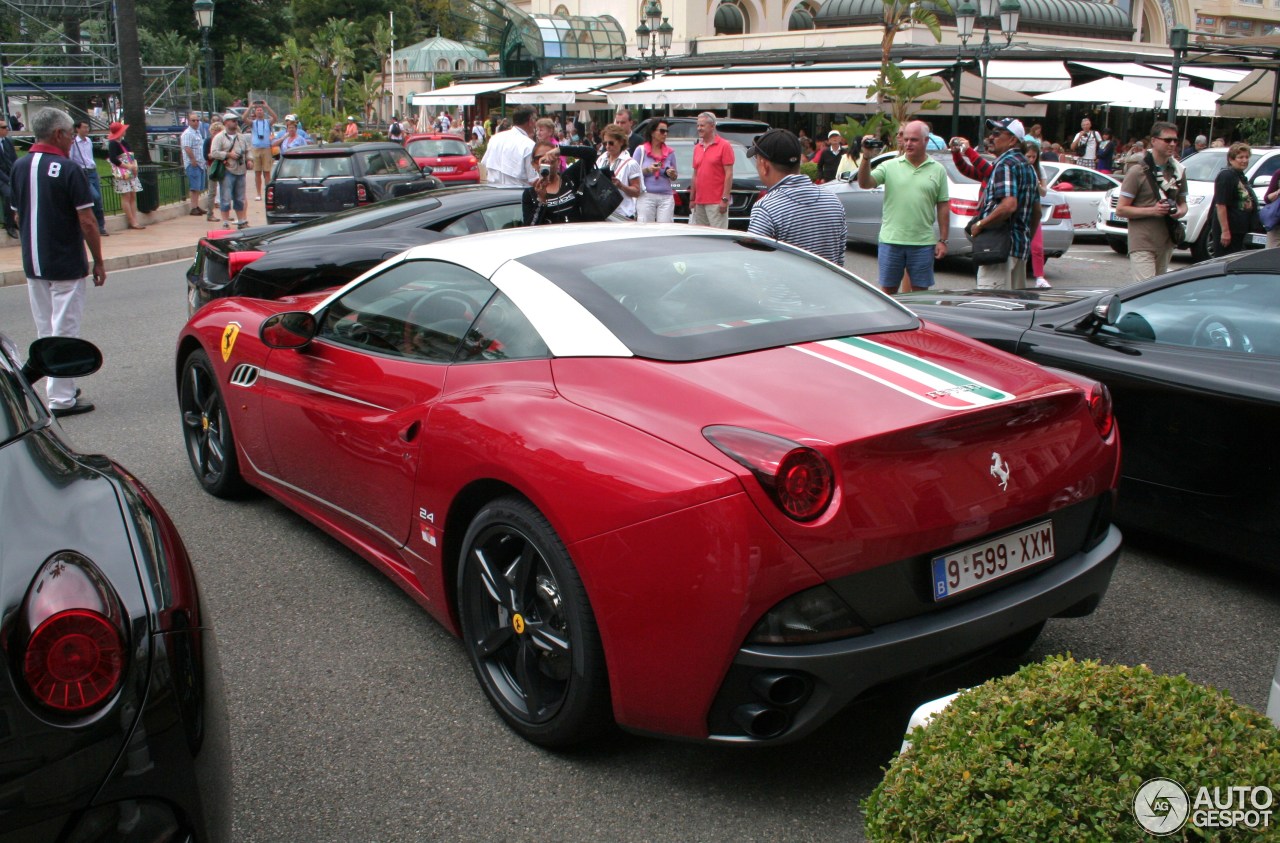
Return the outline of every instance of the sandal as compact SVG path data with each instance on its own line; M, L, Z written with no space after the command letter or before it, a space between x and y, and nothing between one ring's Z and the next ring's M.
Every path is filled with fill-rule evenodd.
M146 226L140 225L129 225L128 228L132 230L145 230Z
M238 230L242 230L250 226L248 221L239 221L236 226Z

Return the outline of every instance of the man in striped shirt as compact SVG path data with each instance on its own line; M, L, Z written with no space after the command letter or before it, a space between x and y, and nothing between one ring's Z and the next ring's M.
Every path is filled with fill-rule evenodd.
M85 256L86 241L94 260L92 276L95 287L105 283L106 275L98 226L93 211L94 201L89 182L81 167L68 158L73 138L73 121L65 112L46 107L31 119L36 141L29 153L14 165L12 206L19 220L24 269L28 286L30 304L39 337L55 336L78 337L89 269ZM73 379L49 378L46 387L50 410L57 417L93 411L95 405L79 399Z
M847 223L843 205L835 195L818 187L806 176L800 174L801 146L797 137L785 129L771 129L756 139L747 155L755 161L759 177L767 187L767 192L753 205L748 231L754 234L775 239L799 247L840 266L844 265L847 242Z

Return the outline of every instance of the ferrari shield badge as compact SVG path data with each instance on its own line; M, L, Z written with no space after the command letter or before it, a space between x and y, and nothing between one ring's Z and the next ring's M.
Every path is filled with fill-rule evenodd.
M221 342L221 355L224 362L228 361L241 328L240 324L236 322L230 322L226 327L222 335Z

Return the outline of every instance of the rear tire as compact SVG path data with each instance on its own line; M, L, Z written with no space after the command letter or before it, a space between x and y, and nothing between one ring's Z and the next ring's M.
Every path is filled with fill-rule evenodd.
M1207 219L1202 228L1201 234L1190 246L1191 257L1195 263L1207 260L1213 257L1213 249L1214 245L1212 235L1213 224Z
M239 498L249 490L240 472L234 437L213 368L205 351L197 350L188 356L183 367L179 397L184 439L189 460L197 479L206 492L220 498Z
M1128 254L1128 238L1112 235L1107 235L1106 239L1107 243L1113 251L1124 256Z
M532 743L551 749L566 748L593 738L613 724L605 660L596 623L583 585L565 548L545 517L525 499L512 497L497 500L480 511L466 532L458 575L458 611L463 642L482 689L497 712L513 730Z

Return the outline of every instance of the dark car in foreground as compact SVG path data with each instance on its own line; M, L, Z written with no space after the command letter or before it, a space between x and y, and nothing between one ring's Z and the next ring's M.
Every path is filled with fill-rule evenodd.
M753 160L747 157L747 147L731 141L735 157L729 211L729 227L736 230L746 230L749 224L751 209L767 187L760 178ZM693 152L698 140L672 140L667 143L676 152L678 177L673 183L675 194L674 222L687 222L690 214L689 190L693 176Z
M194 260L187 272L189 314L215 298L235 295L271 298L343 285L378 263L413 246L445 237L514 227L522 224L521 187L456 186L389 200L292 226L261 226L242 231L214 230L199 242Z
M269 223L293 223L312 219L339 211L373 203L390 197L439 188L443 183L418 165L401 145L389 142L360 142L297 147L283 152L273 170L265 197L266 216Z
M1107 384L1125 440L1117 519L1121 524L1167 535L1197 547L1272 565L1280 535L1280 436L1280 259L1280 249L1244 253L1192 266L1113 291L978 291L942 295L922 292L901 297L902 302L921 317L1042 364L1077 372Z
M976 654L1033 640L1048 617L1086 616L1099 604L1119 556L1120 536L1109 520L1121 449L1104 387L1074 374L1040 368L926 323L858 278L798 248L746 234L697 226L582 223L495 232L429 243L391 259L342 289L277 300L225 298L197 311L179 335L173 372L183 433L196 482L214 496L234 496L251 485L291 508L375 565L460 639L480 686L501 719L534 744L561 747L590 740L614 722L638 732L733 744L795 741L884 684L955 666Z
M0 669L0 841L7 843L190 841L230 841L231 784L229 733L214 634L205 615L191 561L168 515L141 482L108 458L74 452L30 384L43 376L82 376L97 369L102 355L86 340L50 337L33 342L24 367L15 346L0 334L0 605L0 638L5 656Z

